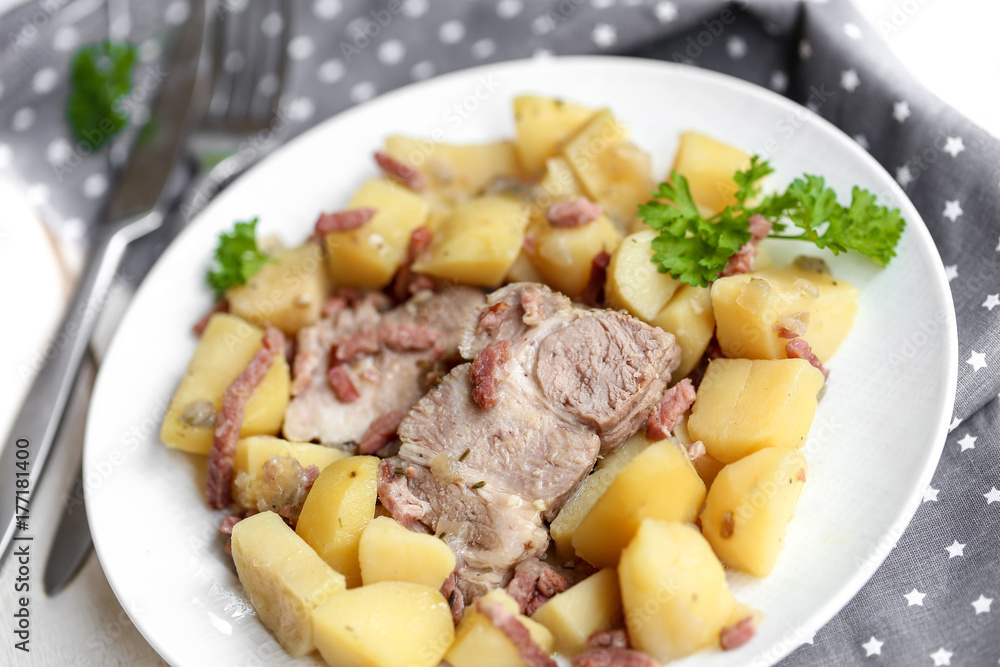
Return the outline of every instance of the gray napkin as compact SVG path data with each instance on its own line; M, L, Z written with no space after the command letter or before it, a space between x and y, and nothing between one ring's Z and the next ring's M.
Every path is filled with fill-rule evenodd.
M475 2L296 0L289 52L287 93L283 100L286 138L350 106L407 83L457 69L514 58L603 53L663 59L726 72L789 96L839 126L893 174L922 214L938 246L952 286L959 324L959 374L954 419L939 467L918 512L883 565L856 597L813 637L793 636L788 640L799 647L782 665L837 665L876 662L895 665L997 665L1000 654L1000 582L1000 326L1000 211L1000 144L920 86L893 57L876 33L845 0L827 2L680 0L479 0ZM78 160L68 172L59 167L74 154L62 116L67 65L73 46L105 37L108 18L97 0L79 0L63 9L60 2L32 2L0 18L0 35L16 35L0 55L0 170L15 172L54 230L65 237L82 237L107 187L107 155ZM134 0L133 38L155 40L155 31L183 13L184 0ZM222 6L239 9L232 0Z

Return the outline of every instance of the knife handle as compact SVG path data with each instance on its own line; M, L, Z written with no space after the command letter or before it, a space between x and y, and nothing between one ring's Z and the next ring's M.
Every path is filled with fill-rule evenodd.
M132 225L121 223L101 225L72 301L43 359L43 364L26 396L0 456L0 554L1 567L15 538L30 539L24 532L31 532L31 503L64 413L69 396L99 314L103 306L128 242L134 237ZM138 216L128 223L139 222L143 216Z

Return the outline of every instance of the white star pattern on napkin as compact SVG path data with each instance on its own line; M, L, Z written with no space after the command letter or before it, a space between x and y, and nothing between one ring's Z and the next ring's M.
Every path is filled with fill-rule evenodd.
M949 560L955 557L964 556L964 549L966 545L959 543L955 540L949 547L946 547L946 551L948 551L949 555Z
M951 222L955 222L958 217L962 215L963 211L958 200L949 200L951 201L946 201L943 213L944 216L951 220Z
M943 150L948 153L953 157L957 157L959 153L965 150L965 146L961 137L949 137L946 138L946 143Z
M914 179L911 171L907 165L904 165L896 169L896 180L904 188L911 183Z
M923 492L922 502L937 502L938 498L939 489L930 486Z
M592 38L595 44L602 48L608 48L614 45L617 40L617 32L615 27L606 23L600 23L595 26L592 33Z
M654 9L654 14L658 21L663 24L672 22L677 18L678 12L676 5L672 2L666 1L658 2Z
M962 451L975 448L975 444L977 437L967 433L962 439L958 441Z
M983 595L980 595L979 598L971 603L974 608L977 615L983 613L991 613L991 608L992 598L987 598Z
M906 598L908 606L923 606L923 600L926 596L926 594L920 592L915 588L909 593L903 596Z
M958 277L958 270L957 265L945 265L945 271L946 279L950 282Z
M991 311L996 306L1000 305L1000 294L991 294L993 295L988 295L982 306L983 307Z
M987 493L983 494L987 501L988 506L994 502L1000 502L1000 491L995 487L991 487L991 490Z
M869 657L873 655L881 655L881 648L885 643L872 636L866 643L862 644L862 648L864 648L866 652L866 657Z
M935 667L951 665L950 660L954 653L946 650L942 647L930 656L934 662Z
M893 110L893 116L899 123L903 123L910 117L911 113L908 102L904 101L898 101L894 103Z
M841 87L849 92L853 92L860 84L860 79L855 69L850 69L842 72L840 83Z
M973 373L988 367L988 365L985 359L985 354L977 351L972 351L969 358L969 359L965 362L973 367Z

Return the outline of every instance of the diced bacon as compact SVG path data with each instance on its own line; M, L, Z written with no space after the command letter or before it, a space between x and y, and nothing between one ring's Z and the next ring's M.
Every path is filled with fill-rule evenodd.
M318 331L313 327L306 327L299 331L297 349L295 357L292 363L292 380L290 392L293 397L301 394L307 390L312 384L313 373L319 365L323 354L318 337Z
M456 575L453 571L442 585L441 592L442 596L447 600L451 610L454 624L458 625L462 617L465 607L465 601L464 596L457 586L457 579Z
M754 244L758 244L768 237L774 225L764 216L760 214L753 214L748 221L749 230L751 234L750 242Z
M375 160L378 165L386 175L398 181L415 192L420 192L427 188L427 179L424 174L396 159L382 151L375 152Z
M630 647L630 644L627 632L624 628L616 628L610 630L593 632L586 642L586 646L590 648L621 648L626 649Z
M359 228L374 217L377 212L375 208L368 207L354 208L331 213L321 213L315 225L314 234L315 238L322 238L328 233L351 231Z
M748 222L751 239L740 248L729 260L720 276L726 277L748 272L753 270L755 260L758 252L756 247L771 231L773 225L767 218L759 214L752 215Z
M219 531L226 535L231 535L236 524L244 518L242 515L231 515L224 518L220 526Z
M419 324L407 324L381 323L378 328L377 335L379 343L388 349L396 351L418 351L433 348L438 338L438 331L429 327Z
M557 667L557 663L532 639L528 630L515 616L496 601L481 599L476 602L476 608L499 630L504 633L518 651L519 657L530 667Z
M373 454L395 437L400 423L405 415L402 411L394 410L382 414L373 420L359 441L359 454L366 455Z
M336 363L331 365L327 372L327 378L333 390L339 401L346 403L353 402L359 398L360 394L355 386L353 381L347 371L342 365Z
M789 341L785 346L786 354L789 359L803 359L807 361L816 368L821 371L827 380L829 377L829 372L818 358L812 351L808 342L801 338L797 337Z
M500 403L498 374L501 368L511 357L511 344L509 340L503 339L489 344L477 354L473 362L470 373L473 385L472 396L474 400L482 409L489 410Z
M696 398L696 390L691 380L685 378L669 389L664 394L659 405L655 406L648 416L646 426L646 437L652 440L661 440L667 437L684 414L693 404Z
M223 396L222 407L218 414L209 457L206 491L210 505L217 510L231 503L231 487L234 471L233 459L247 403L256 388L261 382L277 355L284 354L285 338L280 330L269 326L263 338L263 344L242 372L227 388Z
M333 318L348 307L347 299L341 296L333 296L325 300L321 308L321 313L324 318Z
M608 648L592 648L574 657L571 667L660 667L660 663L647 654L637 651L615 647Z
M724 627L721 631L720 636L720 645L723 650L732 650L741 647L752 639L755 634L754 620L752 616L746 616L736 623L732 625Z
M408 528L415 522L423 518L430 509L429 505L415 496L410 489L407 483L407 473L411 466L397 470L398 460L383 460L378 469L378 496L382 505L398 523Z
M571 201L552 204L548 207L546 215L548 221L553 227L562 228L576 228L596 220L603 212L602 206L584 197L580 197Z
M391 290L393 298L400 303L422 290L434 290L436 286L434 279L426 275L412 272L412 265L417 259L429 246L433 237L428 227L419 227L413 231L409 241L406 258L397 272L393 282Z
M491 332L501 325L505 319L504 312L511 306L504 302L498 302L483 311L477 324L477 331Z
M582 303L592 307L602 307L604 300L604 288L606 280L607 270L610 260L610 254L605 251L601 251L592 260L590 273L587 284L581 294L579 298Z
M799 337L799 334L789 330L789 329L783 327L779 327L776 333L779 338L791 340Z
M538 290L525 290L521 295L521 303L524 314L522 318L523 323L532 326L540 324L543 318L542 307L543 294Z
M203 333L209 322L212 316L218 313L228 313L230 310L230 304L224 297L217 300L212 307L193 327L193 332L200 337Z
M521 613L529 616L552 597L569 588L569 583L561 574L548 565L536 558L530 558L519 563L514 571L514 575L506 588L506 592L518 603Z
M375 330L371 327L363 326L337 341L331 351L331 359L344 363L349 363L362 356L373 354L379 351L379 341Z

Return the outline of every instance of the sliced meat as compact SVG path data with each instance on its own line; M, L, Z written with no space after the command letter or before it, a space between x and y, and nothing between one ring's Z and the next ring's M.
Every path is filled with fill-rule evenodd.
M761 214L755 214L749 218L749 229L752 238L739 248L736 253L730 258L720 277L727 277L752 271L758 252L757 245L768 236L773 226L771 222Z
M822 372L825 378L829 379L829 372L811 349L811 345L804 339L797 337L790 339L785 348L788 359L803 359Z
M247 403L271 366L276 356L284 354L285 338L280 330L269 326L265 332L262 346L255 354L246 367L227 388L223 396L222 407L218 414L208 461L208 475L206 481L206 491L210 505L215 509L226 507L230 502L234 467L233 460Z
M375 453L396 436L397 429L404 416L403 411L393 410L378 416L368 427L358 444L358 454L367 455Z
M429 504L416 497L407 483L407 475L413 476L417 475L417 468L398 459L386 459L381 462L378 471L378 495L383 506L395 520L405 527L409 527L416 521L422 520L431 510Z
M461 522L477 539L452 545L458 557L458 582L468 601L507 581L517 563L542 553L548 540L541 516L552 517L591 470L599 454L614 450L639 428L661 396L680 357L673 336L619 312L575 308L566 297L541 285L525 283L507 286L491 294L462 334L462 355L477 362L457 367L411 409L399 427L400 459L426 471L442 455L462 461L461 479L436 480L430 472L405 479L416 497L431 509L419 521L431 531L443 533L442 521ZM485 512L478 499L496 497L497 505Z
M691 380L685 378L666 391L658 406L654 407L647 418L646 431L647 438L654 440L662 440L670 434L677 423L696 401L696 390Z
M532 639L529 631L512 613L508 611L499 603L493 600L481 600L476 603L476 608L499 630L504 633L518 651L519 655L528 667L557 667L557 663Z
M318 239L330 233L350 231L359 228L375 216L376 209L368 207L344 210L332 213L324 213L320 215L315 225L314 234Z
M507 593L519 604L521 613L528 616L532 615L539 607L555 595L568 589L570 585L566 578L549 565L536 558L530 558L523 561L516 566L513 577L506 587Z
M637 651L621 648L614 647L610 648L594 648L577 655L572 662L572 667L660 667L660 663L647 654Z
M418 192L423 191L427 186L427 178L423 173L411 167L382 151L375 152L375 161L385 175L401 183L412 190Z
M752 639L755 634L754 620L752 616L746 616L736 623L732 625L724 627L721 631L720 636L720 645L723 650L732 650L741 647Z
M587 639L586 646L593 648L619 648L626 649L630 647L630 642L625 628L614 628L616 629L595 632Z
M317 324L299 331L292 400L286 411L283 433L288 439L298 441L319 441L325 444L358 443L378 417L394 411L405 413L427 390L427 374L455 356L462 324L485 299L478 289L453 286L436 293L422 292L388 312L380 312L383 301L362 295L344 294L345 307L330 318L321 319ZM339 396L327 376L331 368L338 368L333 379L348 394ZM337 357L345 357L332 365L328 351L336 346ZM340 398L353 396L344 378L348 379L357 396L347 403Z
M582 226L597 219L603 212L602 206L584 197L580 197L574 200L567 202L556 203L549 206L546 213L547 220L553 227L562 228L573 228Z

